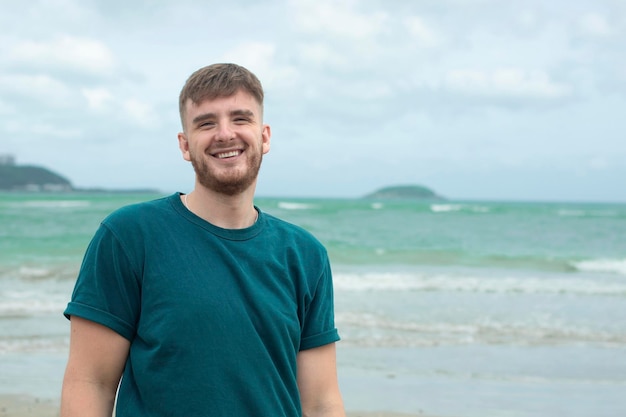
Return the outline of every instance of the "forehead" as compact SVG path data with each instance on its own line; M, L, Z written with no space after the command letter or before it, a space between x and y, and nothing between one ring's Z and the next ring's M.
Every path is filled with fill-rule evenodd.
M254 96L247 92L239 89L235 94L228 96L221 96L213 98L208 98L196 103L189 99L185 102L186 119L192 118L199 114L206 113L229 113L238 110L245 110L251 112L255 115L260 115L262 111L261 106L254 97Z

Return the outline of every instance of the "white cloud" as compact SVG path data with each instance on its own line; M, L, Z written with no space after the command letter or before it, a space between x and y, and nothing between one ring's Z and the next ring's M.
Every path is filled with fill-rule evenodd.
M35 122L14 119L2 126L3 133L4 132L11 135L15 135L21 138L27 138L29 144L32 146L33 140L43 139L44 143L43 145L47 144L51 138L58 139L72 139L80 137L81 133L82 133L81 128L77 127L60 126L56 124L35 121Z
M252 41L250 42L242 42L240 43L223 55L223 61L228 62L236 62L239 64L251 69L253 71L264 70L270 68L273 63L274 58L276 54L276 47L273 43Z
M517 68L502 68L490 71L467 69L449 70L445 76L445 84L449 90L472 95L497 96L524 97L529 98L553 99L565 97L571 94L571 86L552 81L546 72L538 70L530 71Z
M7 102L4 101L0 99L0 115L9 115L14 113L14 107Z
M427 48L439 46L442 42L442 37L424 21L421 17L415 16L404 18L403 22L409 33L411 34L412 38L416 40L419 46Z
M235 62L251 70L260 78L265 88L289 88L298 80L298 71L294 68L288 65L281 64L277 59L277 47L274 43L266 42L243 42L237 45L222 56L222 62Z
M610 166L610 165L607 159L603 157L596 156L596 157L591 158L588 162L587 166L592 170L597 171L602 171L607 170Z
M106 108L107 104L113 100L113 96L109 90L104 88L99 88L91 89L85 88L81 90L81 91L88 104L88 107L95 110L101 110Z
M580 27L583 33L593 36L603 37L608 36L612 34L612 29L605 17L599 14L595 13L588 13L580 18Z
M27 98L44 104L47 106L55 108L64 108L68 106L72 93L71 89L65 84L54 78L47 75L6 74L8 75L0 75L0 91L3 94L10 94L22 98Z
M332 68L348 68L352 63L352 61L348 55L339 52L331 47L333 46L319 42L315 43L306 43L300 46L298 50L299 56L304 62L313 65L317 68L321 67Z
M193 170L179 158L173 134L179 129L176 98L185 79L196 67L219 61L239 62L257 74L267 90L266 114L276 140L264 174L277 181L262 181L266 194L347 194L358 188L368 191L373 177L382 183L400 178L410 180L430 171L432 181L447 181L468 196L489 194L481 182L468 179L478 165L506 184L508 166L532 176L536 166L578 168L594 175L624 177L624 120L626 70L624 26L626 13L619 0L530 1L462 0L409 1L355 0L237 0L210 8L200 0L158 0L148 10L133 2L98 0L35 0L31 2L9 2L0 15L0 121L7 148L22 161L60 168L83 185L106 186L124 183L137 165L134 155L119 155L119 144L133 137L133 149L149 149L151 156L144 167L146 186L184 188L172 183L187 184ZM302 172L302 182L285 183L286 166ZM159 174L168 158L179 163L166 178ZM380 156L380 146L403 149L387 159ZM329 159L329 150L339 147L350 151ZM623 191L609 191L609 198ZM113 159L118 166L107 169Z
M143 128L154 128L159 127L158 116L151 104L132 98L122 102L122 109L129 120L134 124Z
M537 23L538 19L535 13L529 10L525 10L519 14L518 19L519 23L524 27L529 28L533 28Z
M42 41L24 40L15 44L9 53L9 60L22 64L25 64L33 68L43 70L49 67L81 71L96 74L109 74L115 67L115 62L113 54L105 44L98 40L65 35L50 40Z
M296 28L307 33L316 34L331 38L335 37L364 40L376 36L384 31L390 17L387 12L380 10L369 12L361 12L356 8L360 3L355 0L291 0L289 3L294 13Z

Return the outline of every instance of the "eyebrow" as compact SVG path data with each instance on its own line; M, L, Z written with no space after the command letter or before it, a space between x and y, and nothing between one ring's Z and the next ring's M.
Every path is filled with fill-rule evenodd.
M197 124L204 121L214 119L218 116L214 113L205 113L197 116L192 120L192 124L196 125ZM239 116L254 117L254 112L250 110L244 109L237 109L239 110L234 110L229 113L230 116Z

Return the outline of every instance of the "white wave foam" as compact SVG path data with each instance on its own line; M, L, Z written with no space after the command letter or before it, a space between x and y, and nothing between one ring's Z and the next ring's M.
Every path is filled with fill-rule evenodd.
M432 204L430 207L431 211L437 213L439 213L465 211L480 213L488 213L490 210L490 208L485 206L470 205L462 204Z
M303 203L289 202L278 202L278 207L285 210L304 210L314 208L314 205L310 204Z
M434 322L399 321L371 313L337 312L336 317L337 324L342 330L344 342L358 345L381 346L431 346L443 344L497 344L514 342L529 345L580 342L601 343L622 345L626 343L626 337L622 333L610 332L563 323L559 320L541 320L531 317L524 321L508 322L485 318L463 323L445 322Z
M63 311L67 304L69 295L66 293L55 292L55 293L48 292L42 287L41 291L33 289L6 289L0 292L0 317L21 316L31 316L46 313L59 313Z
M595 260L589 260L577 262L573 263L574 267L580 271L591 272L616 273L622 275L626 275L626 259L619 260L613 259L597 259Z
M64 311L68 300L61 301L57 300L25 299L27 300L14 300L10 301L2 300L0 302L0 317L25 316L32 316L45 313L59 313Z
M28 352L32 353L35 352L59 352L66 351L69 346L69 341L65 338L45 339L47 338L34 338L20 338L0 340L0 354L19 352L21 353Z
M558 216L569 217L582 217L586 215L586 212L583 210L574 210L562 209L557 211Z
M92 204L86 200L34 200L32 201L28 201L20 204L20 207L35 208L77 208L88 207Z
M45 268L41 268L29 267L21 266L18 272L20 277L29 279L38 278L42 278L51 276L52 272L50 269Z
M435 274L431 275L423 274L368 273L362 274L340 274L335 275L335 287L337 291L365 292L370 291L430 291L484 293L567 294L590 295L626 296L626 282L610 282L580 278L522 277L479 277L456 275Z
M65 309L68 300L65 298L61 299L58 297L55 299L44 300L40 298L35 298L36 295L31 297L17 298L0 297L0 318L5 317L28 316L32 316L49 313L60 313Z
M452 204L432 204L430 207L432 212L448 212L459 211L462 209L462 205Z
M560 209L556 212L558 216L567 217L603 217L616 217L620 215L619 211L613 210L603 210L593 209L589 210L581 209Z

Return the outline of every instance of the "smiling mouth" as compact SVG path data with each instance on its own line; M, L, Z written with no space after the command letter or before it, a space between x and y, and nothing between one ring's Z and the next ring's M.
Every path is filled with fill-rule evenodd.
M225 159L234 157L238 156L243 152L240 150L232 150L234 151L223 152L217 153L213 155L215 157L219 159Z

